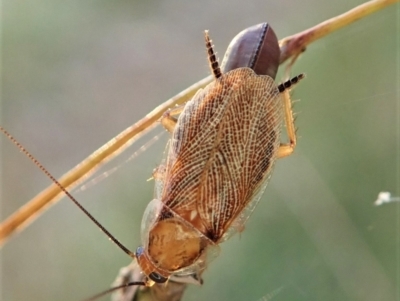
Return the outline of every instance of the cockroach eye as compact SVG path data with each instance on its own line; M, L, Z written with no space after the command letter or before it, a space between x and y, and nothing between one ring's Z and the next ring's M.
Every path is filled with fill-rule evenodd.
M136 257L140 257L143 253L144 252L144 248L140 246L139 246L136 251Z
M155 272L153 272L148 275L149 279L157 283L164 283L169 279L165 277L164 277L159 274Z

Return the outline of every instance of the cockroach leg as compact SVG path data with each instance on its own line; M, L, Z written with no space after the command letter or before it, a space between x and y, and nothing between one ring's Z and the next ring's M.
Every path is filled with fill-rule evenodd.
M284 104L285 120L286 129L289 141L288 143L282 143L278 149L277 158L282 158L288 156L292 154L296 146L297 139L296 138L296 131L294 123L294 119L292 107L292 101L290 97L290 89L302 79L306 76L304 74L300 74L284 83L279 85L278 88L281 93Z
M292 154L295 148L296 144L296 135L292 107L290 95L289 90L284 90L286 91L282 92L282 97L284 102L285 122L287 134L289 141L288 143L281 143L281 144L278 150L277 157L278 158L280 158L288 156Z
M209 36L208 31L207 29L205 32L205 37L206 47L208 55L208 58L210 66L211 71L215 78L216 79L220 78L222 75L216 55L213 48L212 41Z
M172 133L174 130L175 126L177 122L177 118L173 117L174 116L179 115L183 110L185 105L183 105L167 110L162 116L160 121L163 126L168 132Z
M160 165L154 169L152 174L152 178L156 180L162 180L164 179L165 169L165 165Z

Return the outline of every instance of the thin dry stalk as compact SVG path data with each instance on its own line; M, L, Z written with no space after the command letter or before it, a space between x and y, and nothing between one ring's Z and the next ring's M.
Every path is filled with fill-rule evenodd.
M279 42L281 50L280 63L284 62L288 59L292 57L296 59L301 52L305 51L306 47L313 42L324 37L329 34L369 15L399 1L400 0L373 0L360 5L338 16L332 18L297 34L284 38Z

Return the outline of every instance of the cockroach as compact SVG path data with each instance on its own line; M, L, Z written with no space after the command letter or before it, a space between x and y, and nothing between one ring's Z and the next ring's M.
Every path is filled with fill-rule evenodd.
M217 61L209 35L205 31L205 39L209 63L215 80L199 92L183 106L167 111L161 120L162 124L172 135L166 159L154 175L158 188L156 198L149 203L144 214L142 224L142 239L143 245L134 252L130 251L114 237L75 200L39 162L1 126L0 130L10 139L64 191L68 196L104 233L126 253L137 261L145 277L145 281L133 284L150 286L156 283L165 283L171 276L190 275L196 277L219 251L218 245L236 232L242 230L245 222L256 205L268 182L276 159L291 155L296 145L296 136L289 92L290 88L305 76L301 74L280 85L276 85L274 80L279 62L279 50L275 33L264 23L247 30L237 36L228 49L222 69ZM289 143L281 143L280 139L283 120L285 120ZM250 50L239 46L249 44L247 33L255 39ZM274 56L265 58L260 52L266 49ZM276 40L274 46L269 40ZM258 44L254 49L255 40Z
M218 251L218 245L236 232L241 230L249 215L253 210L266 186L276 159L290 155L294 150L296 139L290 100L287 90L304 77L303 73L278 86L270 76L256 74L252 69L244 67L234 69L226 73L222 73L218 63L207 30L205 37L211 71L216 80L200 91L184 106L166 112L161 121L165 128L172 133L168 156L156 178L162 188L156 199L150 202L143 217L142 228L143 247L139 247L136 252L137 261L148 280L160 283L166 282L171 275L188 274L195 274L204 269L208 260ZM290 142L286 144L280 144L281 126L284 116ZM179 114L178 120L172 117Z

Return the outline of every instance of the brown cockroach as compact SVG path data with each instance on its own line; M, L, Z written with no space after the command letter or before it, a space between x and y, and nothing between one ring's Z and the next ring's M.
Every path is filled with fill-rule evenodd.
M165 164L157 173L156 179L161 187L156 199L150 202L143 217L142 228L143 247L138 248L136 255L140 267L150 280L159 283L165 282L171 275L182 274L195 274L204 269L206 263L218 250L218 245L242 228L249 215L253 210L266 186L276 159L289 155L293 152L296 142L291 103L287 90L305 76L302 74L278 86L270 76L256 74L251 68L237 68L226 73L222 73L215 56L207 30L205 36L210 66L216 80L200 91L184 106L166 112L161 121L165 128L172 133L169 151ZM284 116L290 142L286 144L280 144L281 126ZM179 114L178 120L172 117Z
M136 259L146 278L145 282L138 282L134 284L151 286L155 283L165 283L171 276L188 275L196 276L206 267L206 263L218 253L219 249L218 245L236 232L242 230L245 222L257 203L266 186L276 159L290 155L295 148L296 138L289 89L305 76L301 74L282 84L276 85L274 80L279 62L279 48L275 35L266 22L248 29L237 36L230 45L221 69L218 64L207 30L205 36L209 62L215 80L206 87L202 89L184 106L173 109L165 113L161 121L165 128L172 133L167 159L157 170L155 177L158 188L157 198L150 202L143 216L142 231L143 246L132 252L125 247L102 226L58 183L56 179L9 134L0 126L0 130L4 133L41 168L100 229L127 254ZM285 120L289 143L281 143L280 138L282 121ZM269 56L263 55L264 50ZM179 119L173 118L179 114Z

